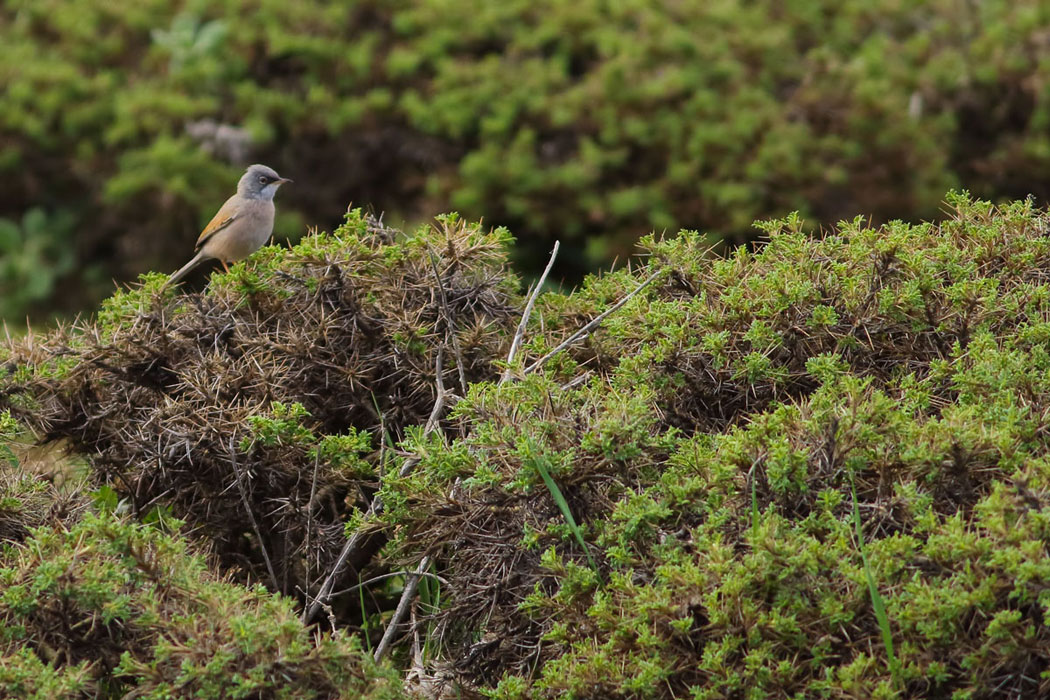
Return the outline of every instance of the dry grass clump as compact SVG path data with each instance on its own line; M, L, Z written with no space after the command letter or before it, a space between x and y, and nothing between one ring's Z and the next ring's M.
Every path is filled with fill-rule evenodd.
M54 484L35 475L21 470L14 466L0 466L0 543L13 543L22 542L34 528L49 524L75 521L87 509L88 501L83 492L57 489Z
M137 514L161 507L187 522L212 541L214 552L225 565L236 565L272 589L299 596L311 594L343 543L344 523L355 508L366 509L382 469L381 442L400 440L405 427L424 422L435 400L435 353L444 352L444 384L461 394L463 383L491 377L516 321L517 278L505 268L506 231L487 233L452 216L406 240L375 219L353 211L337 231L308 238L290 251L268 247L226 276L215 275L206 293L174 294L159 291L163 277L151 276L142 288L116 294L94 320L46 338L15 343L6 362L12 372L0 393L17 417L47 439L67 439L73 449L89 456L96 479L113 483ZM376 546L351 563L350 577L365 564Z

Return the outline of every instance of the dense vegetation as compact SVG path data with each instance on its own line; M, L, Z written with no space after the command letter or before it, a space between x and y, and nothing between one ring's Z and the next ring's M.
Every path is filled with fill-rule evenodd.
M524 302L506 262L508 236L448 216L406 238L357 211L334 233L307 237L293 249L268 248L195 295L162 291L159 274L110 300L90 323L8 344L0 388L7 448L1 498L0 689L51 697L394 696L401 692L508 698L1036 697L1047 693L1050 674L1050 436L1050 215L1026 201L1003 207L951 194L945 223L870 227L859 218L818 239L805 235L796 216L763 225L769 242L756 251L711 258L697 233L644 240L642 264L592 279L572 294L544 293L529 317L521 353L499 381ZM27 431L65 445L74 457L50 469L86 478L88 486L25 478L38 465L12 435ZM369 659L419 562L425 575L386 665ZM655 273L657 278L591 334L533 368L559 342ZM346 541L356 542L344 570L333 563ZM321 584L334 569L332 597Z
M1039 0L786 2L671 3L662 1L510 0L499 2L360 0L342 3L226 0L222 2L3 0L0 11L0 231L0 317L16 318L48 296L74 307L147 269L171 271L187 257L197 231L228 194L244 161L265 161L297 181L280 194L278 237L295 235L305 223L333 227L350 199L411 219L450 209L513 228L525 245L524 257L534 268L554 237L573 242L560 256L571 271L623 254L640 232L685 228L747 236L753 220L797 209L812 222L828 223L863 212L878 220L933 218L944 190L962 184L988 197L1048 196L1050 64L1043 60L1050 8Z

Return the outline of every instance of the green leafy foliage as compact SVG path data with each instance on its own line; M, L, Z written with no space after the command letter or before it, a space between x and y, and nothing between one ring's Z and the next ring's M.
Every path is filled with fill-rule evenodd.
M855 489L851 485L851 491L853 506L853 522L859 548L874 612L881 634L888 662L895 684L899 684L900 674L900 668L894 650L893 636L890 621L886 613L885 604L876 584L864 545L862 526L856 499Z
M22 647L11 653L0 656L0 691L7 697L29 700L74 700L88 696L94 691L95 685L92 681L88 661L84 661L77 665L58 668L44 662L29 647Z
M858 219L821 238L807 237L794 216L765 226L772 238L756 253L741 251L724 260L704 260L702 238L646 239L652 263L673 268L664 283L627 306L540 377L505 386L477 385L453 413L472 427L467 438L412 443L422 462L416 475L387 481L388 519L399 528L398 552L445 549L437 564L449 578L441 621L464 636L446 636L446 656L476 659L468 678L494 698L617 697L994 697L1038 693L1047 604L1038 580L1046 574L1047 443L1042 439L1050 364L1043 331L1050 298L1041 269L1050 262L1047 216L1024 201L1002 208L952 193L953 218L939 226L894 224L872 229ZM540 327L525 352L537 355L630 289L645 270L593 278L575 293L540 298ZM601 580L590 570L562 515L515 449L523 435L538 441L598 565ZM514 644L478 646L476 639L515 639ZM495 603L477 611L477 593Z
M221 20L212 20L204 23L192 15L183 13L175 16L169 30L155 29L150 34L154 44L164 48L170 55L169 73L177 73L192 66L186 65L216 55L227 33L227 23Z
M76 262L76 255L70 241L74 220L70 212L62 211L50 215L38 207L27 211L18 222L0 218L0 318L14 319L54 293L57 281L72 270Z
M623 253L642 232L693 228L736 238L749 236L752 221L795 209L816 225L865 211L879 220L938 217L941 194L962 184L988 197L1048 196L1050 100L1042 86L1050 69L1037 49L1050 24L1050 11L1038 0L908 4L894 1L665 3L654 0L508 0L501 2L357 0L341 3L226 0L175 4L152 0L117 7L105 0L70 3L11 0L0 9L0 137L1 216L16 220L33 207L60 208L76 216L77 269L104 260L108 279L130 280L145 269L172 270L188 256L198 231L229 193L244 162L265 161L297 180L279 196L277 238L295 236L304 220L326 229L339 220L347 198L410 218L450 208L515 229L531 262L542 258L554 236L567 242L561 262L580 270Z
M398 681L388 672L376 668L354 640L337 635L316 639L299 623L290 600L221 580L208 571L201 556L187 549L185 541L152 528L123 522L113 515L88 515L70 530L40 528L23 547L0 553L0 618L4 627L0 642L0 692L9 697L81 697L100 687L108 697L129 693L142 698L385 698L401 697Z
M11 415L9 410L0 411L0 465L6 469L10 469L17 465L18 461L16 456L10 445L11 441L14 440L18 432L18 426L17 422Z
M527 464L531 464L540 475L552 498L558 507L574 537L579 544L592 568L597 570L583 537L563 493L551 476L546 459L541 455L536 454L536 445L527 439L524 445L525 455L524 459Z
M83 521L87 531L50 526L48 538L78 531L77 547L95 547L94 527L116 532L113 542L163 542L177 560L193 559L170 533L173 515L251 579L268 581L258 555L264 543L278 580L307 605L350 535L354 543L322 621L370 642L388 627L406 577L426 556L429 574L390 655L412 693L446 682L449 692L498 698L1038 698L1049 666L1050 494L1050 215L1027 200L997 207L963 193L948 194L949 219L939 224L845 222L818 237L807 235L798 214L760 224L769 239L756 249L713 258L699 233L644 239L645 264L588 279L577 291L542 294L526 324L520 367L526 367L659 270L659 279L538 371L498 381L524 303L505 264L509 237L449 216L407 238L354 211L335 232L309 237L291 251L268 247L195 296L160 291L155 277L113 299L97 323L9 344L0 402L20 421L91 455L91 473L154 526L130 525L111 514ZM169 601L144 568L113 556L82 587L64 588L71 561L38 530L15 538L4 554L9 582L0 596L5 635L33 634L64 654L58 662L16 639L5 662L26 682L25 646L51 669L38 677L59 690L100 679L139 684L145 665L202 684L266 682L275 655L292 603L255 588L222 584L255 607L242 644L261 650L255 675L217 672L188 651L175 672L152 652L192 623L214 631L239 614L181 602L181 615L138 621L136 590ZM103 657L84 668L57 624L30 624L60 598L96 622L72 625ZM361 681L369 665L351 654L341 666ZM246 662L224 644L222 663ZM253 513L257 531L230 514ZM318 641L295 659L324 654ZM97 560L80 548L75 562Z

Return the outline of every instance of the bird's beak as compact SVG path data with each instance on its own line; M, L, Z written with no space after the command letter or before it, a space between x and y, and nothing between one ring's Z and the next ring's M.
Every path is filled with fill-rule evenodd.
M278 183L279 185L287 183L291 183L295 182L291 179L287 178L279 178Z

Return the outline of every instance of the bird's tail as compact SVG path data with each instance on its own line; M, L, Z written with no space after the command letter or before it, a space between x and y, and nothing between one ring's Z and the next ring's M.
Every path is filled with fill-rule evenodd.
M164 290L177 283L190 272L207 257L202 249L192 259L176 272L172 274L168 281L164 284Z

